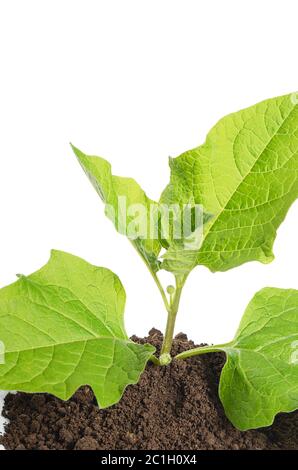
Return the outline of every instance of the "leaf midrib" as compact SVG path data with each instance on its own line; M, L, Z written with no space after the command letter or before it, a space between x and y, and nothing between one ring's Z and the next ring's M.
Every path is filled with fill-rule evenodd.
M84 303L69 287L63 285L45 284L34 279L33 276L23 276L24 281L37 286L42 289L45 288L61 288L68 292L72 294L73 298L72 301L76 301L80 303L89 314L93 317L95 321L99 323L101 327L111 333L111 337L114 337L114 331L107 325L105 323L103 319L89 308L89 306ZM91 330L90 330L75 319L70 317L65 313L51 307L45 303L44 305L30 299L28 300L35 306L39 306L43 308L46 308L62 316L65 320L73 323L90 334L96 338L96 334ZM121 324L122 333L126 335L123 329ZM16 318L21 318L16 315L13 316ZM39 331L43 332L42 330Z
M225 210L228 204L232 199L241 186L245 181L251 173L258 162L270 144L273 139L277 134L291 115L291 114L295 108L295 104L291 109L287 116L284 119L277 130L276 131L270 138L255 161L241 181L239 183L216 217L213 222L209 226L207 232L204 236L204 241L202 247L202 252L204 247L204 242L205 242L210 232L212 233L212 230L215 225L218 221L220 217Z
M5 350L5 354L13 354L36 350L40 349L57 347L62 346L66 346L71 344L80 343L86 343L90 341L110 340L114 342L118 341L117 342L125 344L135 344L129 339L123 339L116 337L102 336L99 336L91 338L86 338L73 340L69 340L65 342L60 341L53 344L48 344L35 346L30 348L31 347L27 347L19 350Z

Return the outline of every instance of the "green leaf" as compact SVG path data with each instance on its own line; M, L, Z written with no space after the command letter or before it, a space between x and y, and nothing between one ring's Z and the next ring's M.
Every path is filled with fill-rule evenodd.
M186 266L192 267L197 264L204 265L212 271L224 271L255 259L266 264L274 259L272 248L276 235L276 231L291 205L298 195L298 105L288 95L265 101L251 107L227 116L220 120L209 133L205 143L201 146L185 153L175 159L170 159L171 177L170 183L162 194L160 202L164 204L186 204L192 201L196 204L202 204L205 212L213 214L213 218L205 223L203 241L194 254L185 254L192 259ZM183 253L179 245L174 246L161 267L174 272L179 268L179 263L183 261Z
M81 165L100 197L106 205L106 214L113 222L117 230L121 233L129 237L132 243L151 270L155 272L159 270L160 264L158 257L161 247L157 234L155 238L148 236L150 229L150 221L153 214L154 207L158 204L148 198L136 181L131 178L126 178L113 175L111 170L111 166L109 162L102 158L94 156L88 156L72 145L73 150ZM147 212L143 216L143 209Z
M102 158L93 156L88 156L72 145L73 150L85 172L101 198L106 205L106 214L113 222L117 230L128 237L134 246L145 261L151 271L156 272L160 269L161 263L168 266L173 256L173 263L176 267L177 274L181 274L195 266L197 255L193 248L189 251L188 246L198 234L198 241L204 224L214 217L210 213L202 211L202 217L195 217L195 208L191 199L186 203L190 208L191 220L188 233L185 226L183 233L185 237L178 240L174 238L175 226L182 227L184 222L183 211L183 205L175 204L171 207L161 205L148 198L135 180L112 175L111 166L109 162ZM142 236L134 238L134 231L129 229L136 227L141 229ZM159 258L161 248L170 249L163 257L163 262ZM138 209L143 213L143 217L138 215ZM176 248L180 252L176 255Z
M253 260L269 263L274 259L272 249L278 227L285 217L289 208L298 195L298 105L291 95L268 100L225 117L214 126L203 145L170 160L171 178L158 203L149 199L137 183L132 178L123 178L112 175L110 164L102 158L87 156L77 149L73 148L81 164L99 194L106 204L108 216L113 220L118 231L127 234L126 227L131 223L145 228L144 235L134 239L128 236L151 270L155 272L161 268L184 277L198 264L204 265L212 271L224 271ZM192 234L185 233L179 238L174 236L175 226L180 226L183 206L202 207L203 220L192 227ZM168 234L161 231L162 215L152 219L152 206L159 215L163 208L180 208L180 213L170 216ZM139 204L146 208L147 214L135 222L135 216L129 213L127 208L134 204ZM126 209L118 210L119 196L126 197ZM166 250L161 259L158 258L162 247Z
M54 250L49 261L42 269L27 277L23 276L16 282L0 290L0 339L5 347L5 364L0 364L0 389L33 392L48 392L66 401L81 385L90 385L95 393L99 406L106 407L118 402L126 386L137 382L148 360L154 351L151 345L140 345L130 341L124 329L123 316L125 301L125 291L118 277L107 269L94 266L75 256Z
M203 207L200 204L195 207L189 203L184 205L180 205L178 221L174 218L171 222L170 238L168 238L168 244L167 249L162 256L161 268L170 271L176 276L183 278L197 265L197 254L203 242L204 229L204 225L208 223L213 217L213 215L204 211ZM181 237L176 239L173 237L176 222L178 227L182 226ZM184 223L188 215L189 223ZM186 209L190 206L190 211Z
M161 268L171 272L176 276L182 277L188 274L197 264L197 253L201 245L202 241L202 227L198 227L191 236L184 238L171 241L167 250L162 256L162 260Z
M227 344L193 349L177 356L180 359L199 354L217 351L224 351L227 356L227 361L222 371L220 380L219 393L227 416L238 429L243 430L268 426L272 424L277 413L284 412L290 412L298 409L298 291L273 288L265 288L256 295L247 307L234 340Z

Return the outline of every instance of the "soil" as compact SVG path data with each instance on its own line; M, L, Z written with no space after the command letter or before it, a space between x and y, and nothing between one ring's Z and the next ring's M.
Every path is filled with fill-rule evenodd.
M217 353L194 357L185 361L173 361L169 367L156 367L149 363L138 385L129 386L120 402L109 409L102 410L98 409L93 393L89 387L82 387L67 403L47 394L30 394L20 393L7 395L3 413L10 421L6 426L6 432L0 439L0 443L7 449L63 449L87 450L140 449L166 450L237 449L298 449L298 412L279 415L272 426L261 430L241 432L234 428L226 418L217 393L220 372L225 359L223 354ZM178 334L174 341L172 352L176 354L195 346L184 334ZM132 338L136 341L153 343L159 350L162 340L162 334L153 328L146 339Z

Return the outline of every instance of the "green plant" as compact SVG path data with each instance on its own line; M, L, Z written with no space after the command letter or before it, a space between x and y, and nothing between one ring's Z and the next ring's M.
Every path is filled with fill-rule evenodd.
M160 291L167 313L167 322L161 354L157 358L153 346L136 344L127 337L123 322L125 292L117 276L107 269L95 267L72 255L53 250L49 263L31 276L21 276L18 281L0 291L0 338L5 346L5 364L0 365L0 388L37 392L49 392L63 399L69 398L80 385L91 384L101 408L117 403L128 384L136 383L149 360L157 366L170 364L175 322L183 287L190 272L196 265L203 265L213 271L224 271L254 260L267 263L273 260L272 248L278 228L292 203L298 197L298 105L291 95L265 101L224 118L210 131L204 144L170 161L171 179L158 202L152 201L134 180L113 175L110 164L105 159L86 155L73 146L75 154L106 206L106 213L119 232L127 236L144 261ZM177 356L174 360L184 359L194 355L222 351L226 353L227 360L220 379L220 396L227 415L236 427L243 430L271 424L276 413L294 411L298 405L298 291L268 288L259 292L248 306L235 337L230 343L193 349ZM164 289L157 274L162 268L172 273L175 285Z

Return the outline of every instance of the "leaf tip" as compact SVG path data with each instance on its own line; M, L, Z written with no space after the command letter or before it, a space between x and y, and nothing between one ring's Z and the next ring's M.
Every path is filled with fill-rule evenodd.
M271 251L267 253L264 253L264 257L260 260L263 264L269 264L275 260L275 256L273 252Z
M69 253L59 250L55 249L51 249L50 253L50 257L48 262L54 261L55 260L59 260L59 256L61 259L64 254L64 257L69 256L74 257L74 255L70 255Z
M71 148L74 152L75 153L78 149L71 143L73 142L69 142L69 144Z
M71 143L69 143L74 153L79 160L80 160L86 155L81 151L75 146L70 142Z

